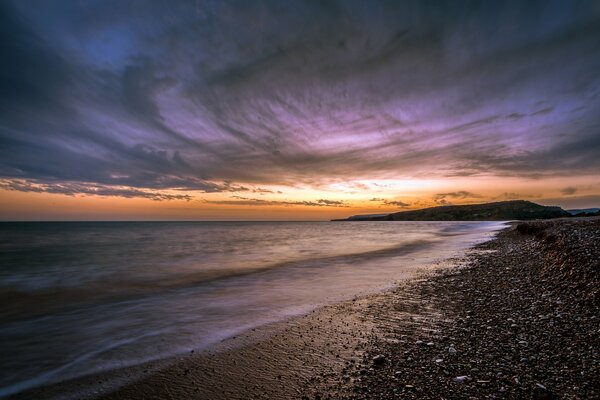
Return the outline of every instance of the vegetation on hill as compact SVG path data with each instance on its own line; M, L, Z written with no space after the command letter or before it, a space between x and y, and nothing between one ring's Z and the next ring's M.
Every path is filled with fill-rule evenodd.
M398 212L382 216L378 216L361 218L353 217L348 218L347 220L380 221L388 220L393 221L458 221L513 220L547 219L552 218L569 217L571 214L559 207L548 206L544 206L531 202L523 200L510 201L487 203L483 204L442 206L423 209L419 210Z

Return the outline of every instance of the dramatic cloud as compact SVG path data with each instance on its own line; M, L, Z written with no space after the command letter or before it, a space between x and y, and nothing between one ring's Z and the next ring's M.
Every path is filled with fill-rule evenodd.
M321 187L330 183L364 179L482 176L502 176L532 178L598 174L600 165L600 8L593 2L564 1L448 2L348 1L339 2L235 1L166 2L162 1L109 1L45 2L22 0L0 3L0 34L3 42L0 67L0 178L13 182L2 187L20 190L90 194L89 190L127 197L170 190L270 194L265 185ZM439 204L466 197L441 194L435 197ZM357 192L369 189L365 185L354 184Z

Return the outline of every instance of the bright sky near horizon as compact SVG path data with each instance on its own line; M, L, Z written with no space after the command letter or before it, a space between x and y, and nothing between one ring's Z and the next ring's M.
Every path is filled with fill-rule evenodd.
M3 42L0 69L0 220L319 220L364 213L380 213L442 205L520 199L569 208L600 207L600 1L262 1L44 1L22 0L0 2L0 33Z

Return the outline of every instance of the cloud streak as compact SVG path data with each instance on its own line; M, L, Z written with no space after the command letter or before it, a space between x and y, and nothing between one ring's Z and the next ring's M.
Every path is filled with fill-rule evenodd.
M575 187L566 187L561 190L561 193L568 196L576 194L576 193L578 189Z
M185 194L174 194L158 192L154 192L124 187L118 187L93 184L74 183L70 182L54 183L50 184L46 183L32 183L27 181L11 180L0 180L0 188L13 191L41 193L60 194L69 196L86 195L134 198L143 198L155 201L162 201L181 200L188 201L192 200L192 196Z
M443 205L448 205L453 204L447 199L458 199L462 200L467 199L482 199L485 197L478 194L462 190L464 191L458 191L443 193L439 193L435 195L433 200L436 204Z
M320 199L313 201L298 201L276 200L270 200L251 198L240 196L232 196L234 200L208 200L204 199L203 202L209 204L214 204L236 206L280 206L289 207L294 206L317 207L348 207L350 206L343 201Z

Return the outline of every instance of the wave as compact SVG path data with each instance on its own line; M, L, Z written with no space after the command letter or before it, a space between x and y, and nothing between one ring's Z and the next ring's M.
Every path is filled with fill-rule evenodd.
M65 310L72 306L92 305L108 301L114 302L130 300L142 297L159 295L164 293L193 288L218 282L252 275L268 273L281 269L327 266L333 265L363 263L373 259L401 256L423 249L434 244L440 239L430 238L414 240L394 246L364 252L294 260L241 269L213 269L184 274L170 274L166 273L151 281L119 280L96 280L81 287L61 286L33 291L26 291L16 287L5 287L0 290L0 322L4 323Z
M82 240L79 233L69 238L53 239L61 247L47 254L36 245L19 250L24 255L34 250L39 251L33 263L30 258L12 259L13 275L5 273L0 292L0 341L3 353L7 355L0 387L0 396L22 391L28 388L100 371L173 355L178 351L209 346L215 338L292 315L366 292L380 290L398 279L411 276L412 270L485 238L495 228L486 223L389 223L362 225L359 233L356 225L304 224L209 226L167 226L155 231L138 230L144 234L153 234L156 240L149 243L143 238L123 232L124 228L106 233L102 240L95 238L95 229ZM40 280L39 284L18 286L21 281L29 277ZM48 262L48 254L56 258Z

